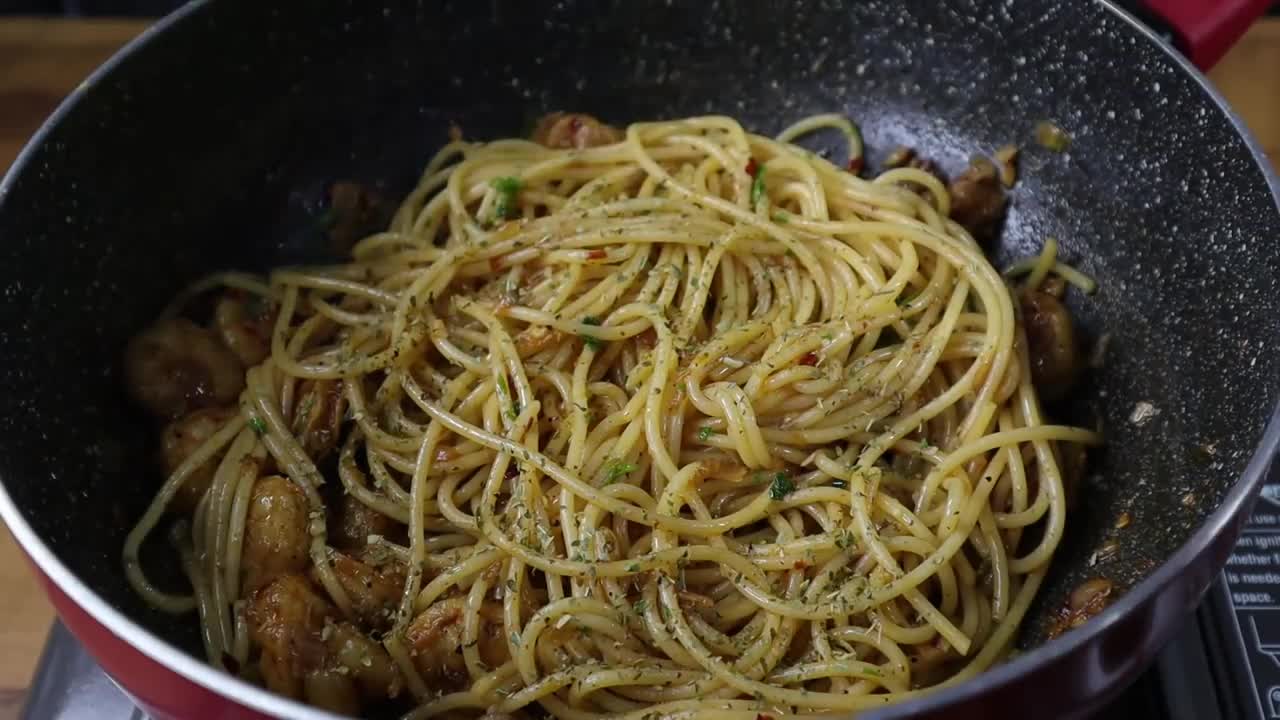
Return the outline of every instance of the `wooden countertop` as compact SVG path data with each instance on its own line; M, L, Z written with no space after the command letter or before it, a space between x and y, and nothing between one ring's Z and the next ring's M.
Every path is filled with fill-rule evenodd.
M102 61L146 26L146 22L126 21L0 19L0 172L6 169L18 151L56 104ZM28 566L7 530L0 524L0 628L0 719L18 717L52 617L51 609L32 579ZM1280 18L1259 22L1210 75L1259 138L1273 161L1280 165L1280 71Z

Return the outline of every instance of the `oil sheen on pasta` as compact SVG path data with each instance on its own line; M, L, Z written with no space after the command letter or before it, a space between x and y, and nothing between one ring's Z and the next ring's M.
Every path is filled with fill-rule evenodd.
M951 214L949 189L926 170L903 166L863 180L861 142L853 125L834 115L806 119L773 139L747 133L730 117L633 124L623 132L566 115L543 123L563 141L451 142L432 160L385 230L358 241L343 265L274 271L268 278L216 275L183 295L133 351L142 366L201 345L216 330L233 354L194 360L209 381L195 394L152 387L138 396L171 423L164 440L171 473L124 548L127 576L149 603L172 612L198 612L209 662L293 697L343 713L390 707L416 718L490 716L754 718L875 707L978 674L1006 655L1068 521L1060 461L1067 446L1097 443L1095 433L1044 421L1013 291ZM195 591L176 595L152 584L137 561L141 541L167 526ZM848 161L837 165L790 142L818 128L845 133ZM186 318L190 304L221 291L210 328ZM1050 253L1016 272L1071 274Z

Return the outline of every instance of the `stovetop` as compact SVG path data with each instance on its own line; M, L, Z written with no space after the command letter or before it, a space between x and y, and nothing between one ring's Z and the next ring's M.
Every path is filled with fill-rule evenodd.
M1208 593L1200 608L1149 669L1113 704L1097 716L1096 720L1280 720L1280 469L1273 467L1254 512L1222 575ZM132 703L87 654L60 623L50 633L23 716L24 720L143 720L148 717Z

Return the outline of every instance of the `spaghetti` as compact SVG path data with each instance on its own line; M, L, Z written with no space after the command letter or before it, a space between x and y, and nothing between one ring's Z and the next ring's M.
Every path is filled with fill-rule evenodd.
M559 717L755 717L866 709L971 677L1002 658L1040 585L1067 521L1058 444L1099 442L1094 432L1044 422L1010 289L966 231L949 218L948 188L924 170L903 166L866 181L845 168L861 166L861 139L851 122L817 115L768 140L723 116L634 124L616 144L556 150L526 141L451 142L431 162L386 229L360 241L342 266L276 270L268 280L222 275L185 294L170 315L213 286L268 301L274 314L266 357L248 368L237 409L179 463L126 543L129 581L157 608L198 613L211 662L309 702L348 712L385 694L411 697L413 718L539 711ZM177 596L154 586L139 567L138 548L203 466L208 487L173 531L195 593ZM257 499L269 474L305 511L305 546L290 553L255 536L280 531L282 506ZM850 142L849 164L839 167L789 141L823 127L839 130ZM375 517L384 530L341 550L332 539L342 506ZM315 641L317 658L283 657L267 643L281 634ZM318 442L304 398L330 403L332 443ZM1053 271L1081 285L1050 253L1021 269L1038 281ZM307 611L284 621L283 597L300 598ZM374 666L390 679L380 685L361 673ZM394 594L369 595L389 575Z

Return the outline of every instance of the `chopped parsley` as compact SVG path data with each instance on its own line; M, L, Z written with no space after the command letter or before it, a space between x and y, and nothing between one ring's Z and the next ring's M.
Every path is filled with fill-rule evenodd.
M500 399L504 399L510 402L510 406L507 410L506 413L510 420L515 421L518 417L521 409L511 392L505 376L500 376L498 380L498 384L501 391L500 395Z
M267 424L260 418L255 416L250 418L248 422L249 427L258 435L265 435L267 431Z
M765 185L765 176L767 164L761 164L758 169L752 184L750 196L751 206L754 208L765 195L766 186Z
M626 572L637 572L641 569L639 563L631 563L626 566Z
M604 345L604 341L592 335L583 333L580 336L584 343L584 345L594 351L599 351ZM582 324L593 326L599 326L602 322L594 316L587 316L582 319Z
M647 601L643 599L640 599L633 605L636 616L643 616L647 609Z
M496 178L491 181L491 187L496 191L497 195L494 207L493 218L495 222L512 217L516 211L515 200L522 186L521 180L515 177L506 176Z
M781 211L773 213L772 217L773 221L778 224L787 224L790 218L788 214Z
M637 465L621 460L614 460L606 466L606 476L603 484L608 485L618 481L637 469Z
M702 426L698 432L698 437L700 441L707 442L716 431L710 426Z
M794 482L789 478L785 472L778 472L774 476L769 488L769 492L772 499L777 500L781 500L795 490Z

